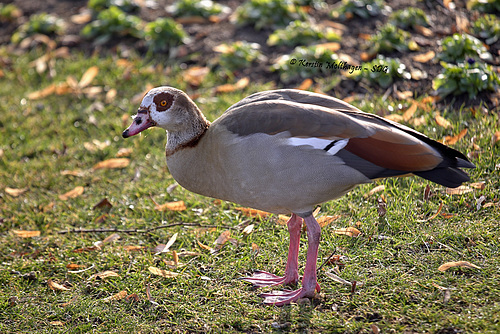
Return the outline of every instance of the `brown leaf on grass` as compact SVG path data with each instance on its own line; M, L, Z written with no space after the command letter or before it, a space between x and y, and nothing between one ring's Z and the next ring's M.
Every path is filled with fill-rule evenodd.
M231 232L230 230L226 230L225 232L224 230L214 242L215 245L219 245L221 246L225 244L225 243L231 239Z
M146 247L142 246L128 245L124 246L123 245L123 249L130 252L135 251L143 250Z
M52 83L54 84L52 84L41 90L35 91L28 94L28 99L33 100L41 99L46 97L50 95L53 95L56 91L56 84Z
M441 200L440 205L437 211L437 212L427 219L424 221L429 221L437 217L440 213L443 207L444 204Z
M98 250L100 249L100 247L94 246L89 246L91 247L86 247L73 250L73 252L78 253L88 252Z
M300 85L295 88L301 90L306 90L310 88L311 87L313 83L312 79L308 78L304 80Z
M413 96L413 91L405 91L401 92L397 90L395 92L398 99L404 100L411 99Z
M341 215L336 215L332 216L325 216L319 217L318 216L317 221L321 228L323 228L327 226L333 222L334 221L341 217Z
M198 245L203 249L207 250L211 252L213 251L213 248L209 246L203 244L199 241L197 240Z
M83 171L79 170L73 170L75 171L68 170L64 170L59 173L64 176L70 175L71 176L81 177L85 175Z
M445 136L443 143L447 145L453 145L456 143L466 135L468 131L467 128L464 128L464 129L460 131L460 133L454 136Z
M61 304L62 307L66 307L72 304L77 298L77 296L75 296L72 298L67 302Z
M403 121L403 116L399 114L389 114L391 115L387 115L383 117L391 121L398 122L398 123Z
M425 52L427 53L418 54L412 57L413 60L417 62L424 63L426 63L433 59L435 56L435 52L431 50L432 51Z
M164 277L165 278L173 278L178 276L180 274L173 272L169 271L157 268L157 267L150 266L149 268L148 268L151 273L155 275Z
M155 210L160 211L167 211L165 210L174 211L183 211L187 209L187 208L184 201L180 201L168 202L164 204L160 205L158 203L155 207Z
M410 107L404 112L402 116L404 121L409 121L414 115L417 110L418 104L418 103L414 101Z
M106 92L105 101L108 104L112 103L115 99L117 95L117 90L113 88Z
M361 233L361 231L360 231L354 227L351 226L346 228L341 228L334 231L335 234L344 235L346 235L352 237L358 237Z
M249 85L250 80L248 77L244 77L236 82L235 84L226 84L218 86L214 89L216 94L221 93L227 93L232 92L243 89L244 88Z
M209 20L201 16L186 16L184 17L179 17L175 19L175 23L176 22L182 25L199 24L206 24L210 22Z
M315 44L316 50L320 50L317 52L321 52L328 51L335 52L339 50L341 46L340 47L340 43L334 42L327 42L329 43Z
M461 185L461 186L454 188L446 188L445 192L449 195L460 195L468 193L473 191L473 189L468 186L464 185Z
M49 288L55 291L68 291L69 289L64 286L53 281L54 280L49 279L47 282Z
M94 79L97 75L99 72L99 68L96 66L92 66L83 74L81 79L78 84L78 87L81 88L87 87Z
M6 187L5 190L5 192L9 195L13 197L17 197L23 194L28 191L28 187L17 189L19 188L14 188Z
M120 148L116 155L117 158L126 157L130 156L132 154L133 150L132 148Z
M357 36L360 38L364 40L369 40L372 36L371 34L361 33Z
M58 196L60 200L66 201L67 200L71 198L75 198L83 194L84 192L84 187L82 186L78 186L73 189L63 194Z
M361 52L360 56L362 61L367 62L375 58L376 54L377 53L373 53Z
M492 141L491 139L492 145L495 145L499 140L500 142L500 131L496 131L492 137Z
M424 192L423 197L424 201L428 201L433 194L432 190L429 184L427 184L424 190Z
M184 80L188 82L191 85L196 87L200 85L202 83L206 76L210 71L209 67L193 66L186 70L183 74Z
M60 321L50 321L49 324L55 326L64 326L64 323Z
M36 237L40 236L41 232L39 231L35 231L17 230L13 230L12 232L18 237L23 238L27 238Z
M197 252L187 251L182 251L184 252L180 252L176 254L180 257L193 256L198 256L201 254Z
M179 256L175 250L173 250L172 253L173 261L176 266L179 264Z
M332 255L326 264L333 265L339 265L343 266L346 265L342 262L342 258L346 258L345 256L339 255Z
M73 263L70 263L66 265L66 268L69 270L75 270L86 267L83 265L81 265Z
M485 182L483 181L481 182L475 182L470 184L470 187L482 190L486 189L485 188Z
M95 205L94 204L93 210L100 209L108 210L109 211L113 206L106 197L100 201L100 202Z
M260 248L259 247L256 243L252 243L251 248L252 246L252 251L256 253L259 252Z
M238 207L234 208L234 209L241 212L244 216L249 217L267 218L270 214L271 213L260 210L250 208Z
M126 298L127 301L138 302L140 301L140 297L135 293L128 295Z
M130 163L130 160L127 158L113 158L111 159L105 160L100 162L96 164L92 167L93 170L104 169L108 169L123 168L127 167Z
M373 195L374 194L385 190L385 185L378 185L370 190L369 192L364 194L364 196L365 198Z
M435 117L436 123L440 126L444 128L449 128L451 125L452 124L438 113L440 112L437 112Z
M128 294L126 294L128 293L124 290L116 294L105 298L102 300L105 302L107 302L119 300L126 298Z
M456 17L456 27L458 32L467 33L469 32L469 29L470 23L467 17L457 14Z
M467 261L458 261L454 262L449 262L445 263L438 267L438 270L441 271L445 271L453 267L464 267L474 269L481 269L480 267L471 263Z
M106 271L92 275L90 278L90 279L94 278L98 278L103 279L111 277L120 277L119 274L113 271L108 271L110 270Z
M434 35L433 31L430 29L426 27L419 25L415 25L414 28L416 31L426 37L430 37Z
M92 20L92 16L90 12L81 12L83 13L76 14L71 16L70 18L71 22L79 25L88 23L89 22Z
M116 233L114 233L105 238L102 242L104 244L112 242L118 240L120 237L120 235Z

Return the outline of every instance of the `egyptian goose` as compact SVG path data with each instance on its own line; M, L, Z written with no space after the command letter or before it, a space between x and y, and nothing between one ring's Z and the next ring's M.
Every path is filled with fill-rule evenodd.
M315 206L343 195L358 184L367 183L374 179L409 174L414 174L447 187L456 187L469 179L468 175L458 168L475 168L463 154L407 127L372 114L364 113L348 103L328 96L292 89L275 90L256 93L231 106L219 119L210 123L195 104L183 91L170 87L160 87L150 90L144 97L132 124L122 133L125 139L153 126L159 126L167 131L166 158L170 172L180 185L193 192L207 196L238 203L242 205L278 214L292 214L287 224L290 235L289 253L284 277L261 271L243 279L259 287L295 283L299 280L298 269L298 252L302 221L307 225L308 250L301 289L278 291L262 294L265 304L284 305L304 297L313 297L318 289L316 267L321 228L312 213Z

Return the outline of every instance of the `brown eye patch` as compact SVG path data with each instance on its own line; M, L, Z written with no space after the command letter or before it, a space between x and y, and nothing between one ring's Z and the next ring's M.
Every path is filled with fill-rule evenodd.
M153 101L156 105L156 110L159 111L164 111L168 109L169 109L173 102L173 96L170 94L166 92L161 92L154 97Z

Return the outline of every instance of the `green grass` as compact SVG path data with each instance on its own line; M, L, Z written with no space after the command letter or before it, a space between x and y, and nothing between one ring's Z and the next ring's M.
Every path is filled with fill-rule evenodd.
M500 241L498 234L499 147L490 141L499 124L498 114L441 109L441 114L453 124L447 130L436 124L433 112L419 109L415 117L424 116L426 123L415 128L438 140L468 127L468 135L453 146L464 152L475 151L471 138L482 152L474 160L478 168L470 172L473 181L486 181L486 188L461 195L447 196L441 186L430 184L435 196L424 202L423 193L427 181L417 178L389 179L358 187L340 199L322 205L320 215L342 215L323 230L318 265L333 253L346 256L340 277L365 283L352 294L349 286L336 283L324 274L334 268L327 264L319 271L320 297L311 304L276 307L262 305L258 293L237 279L257 268L281 274L286 264L287 232L274 217L253 220L236 211L233 203L214 204L214 200L193 194L179 187L169 194L165 189L174 182L168 173L164 157L165 133L158 129L150 129L144 135L122 140L122 115L134 115L137 106L130 100L150 83L155 86L168 84L186 90L181 71L174 65L169 75L155 63L132 58L129 70L117 66L116 59L91 57L75 54L69 59L56 61L54 78L36 72L28 63L44 53L38 50L19 57L0 49L0 56L12 61L0 79L0 150L0 326L1 333L158 332L301 332L368 333L374 323L385 333L446 333L454 331L466 333L494 333L500 331L500 272L498 264ZM101 71L91 84L117 90L116 99L105 103L104 93L93 99L80 95L53 95L33 101L26 98L29 93L63 81L70 74L79 80L86 69L96 64ZM229 106L252 92L272 88L270 84L252 84L241 92L212 96L212 87L223 83L215 76L209 76L197 91L201 94L196 101L211 121ZM58 234L60 230L78 228L145 229L166 223L187 223L146 233L119 233L122 238L95 251L77 252L73 250L89 247L113 233L80 233ZM179 234L171 250L199 252L200 256L179 258L186 266L175 269L167 269L162 259L172 260L171 252L155 255L149 250L161 243L165 244L175 232ZM96 162L115 157L120 148L131 148L130 165L122 169L91 171ZM406 102L376 97L353 103L365 111L376 112ZM197 242L212 246L220 233L230 228L237 245L228 243L214 256L201 248ZM150 197L159 203L184 199L188 210L177 212L157 212ZM446 261L468 260L482 269L453 268L443 273L436 269ZM334 229L357 224L363 234L357 238L335 235ZM114 205L103 222L99 218L104 212L92 207L105 197ZM57 196L81 185L86 189L81 196L62 202ZM178 272L177 278L163 278L149 273L150 266ZM139 297L138 301L124 299L108 302L102 300L123 290ZM378 218L377 198L381 193L387 198L387 216ZM83 143L110 140L110 145L94 152L87 150ZM48 279L60 283L69 282L69 291L54 291L48 288ZM41 237L19 238L12 230L39 230ZM249 221L256 226L246 238L236 226ZM69 273L66 267L71 262L92 269L79 273ZM476 210L476 201L482 194L495 205ZM436 212L443 201L442 212L454 214L450 219L442 216L421 223ZM102 279L90 277L106 270L114 270L120 276ZM17 198L7 194L5 187L29 189ZM383 192L365 198L367 191L380 184L387 186ZM442 291L432 284L452 288L450 299L444 303ZM304 269L306 238L302 238L299 261ZM82 170L83 177L61 175L64 170ZM131 252L123 248L130 245L144 246L147 250ZM145 293L147 284L158 306L149 302ZM219 226L215 228L186 226L194 223ZM24 275L34 271L36 279L30 280ZM252 250L252 242L260 248L257 255ZM53 202L51 211L42 209Z

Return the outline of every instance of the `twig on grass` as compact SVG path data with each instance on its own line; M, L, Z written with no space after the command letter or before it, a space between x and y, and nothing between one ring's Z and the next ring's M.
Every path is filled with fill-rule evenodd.
M61 230L57 232L58 234L79 233L105 233L109 232L128 233L149 233L156 230L160 229L173 227L178 226L194 226L212 228L239 229L233 226L217 225L206 225L199 223L187 223L179 222L170 224L157 226L146 229L121 229L113 227L109 228L102 228L86 229L80 228Z

